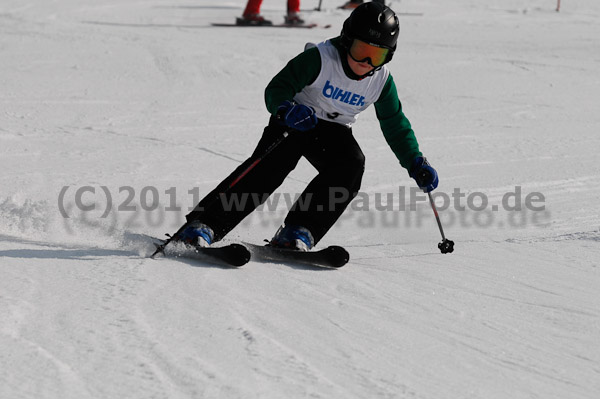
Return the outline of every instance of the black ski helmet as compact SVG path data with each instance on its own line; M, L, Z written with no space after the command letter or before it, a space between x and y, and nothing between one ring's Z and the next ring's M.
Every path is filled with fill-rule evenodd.
M354 39L358 39L372 45L390 49L385 64L391 60L395 50L397 41L399 34L399 21L397 16L393 10L381 3L370 2L366 2L357 7L345 21L341 32L342 44L344 48L349 49Z

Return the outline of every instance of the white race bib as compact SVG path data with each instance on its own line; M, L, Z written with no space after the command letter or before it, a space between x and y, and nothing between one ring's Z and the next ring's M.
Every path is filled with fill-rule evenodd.
M294 100L298 103L313 107L318 118L345 125L349 127L356 121L359 114L378 99L389 76L389 71L385 65L371 76L366 77L359 81L348 78L344 71L338 50L328 40L317 45L321 58L321 69L318 77L314 82L295 95Z

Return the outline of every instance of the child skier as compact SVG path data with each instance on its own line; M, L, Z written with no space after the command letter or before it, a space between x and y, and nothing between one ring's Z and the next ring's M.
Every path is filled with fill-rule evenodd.
M352 126L360 112L373 104L385 138L401 164L416 181L420 188L427 192L434 190L438 184L438 175L422 155L410 124L403 113L392 76L385 64L392 60L399 33L399 23L396 14L388 7L380 3L367 2L356 8L345 22L340 36L324 41L293 58L270 82L265 91L266 106L272 116L253 154L199 203L193 211L186 216L187 222L173 237L172 241L181 241L190 245L206 246L220 240L275 191L297 164L301 157L305 157L317 170L318 174L309 184L289 212L283 224L270 241L270 245L306 251L318 243L335 223L358 192L364 170L365 158L352 133ZM238 205L228 209L232 203Z

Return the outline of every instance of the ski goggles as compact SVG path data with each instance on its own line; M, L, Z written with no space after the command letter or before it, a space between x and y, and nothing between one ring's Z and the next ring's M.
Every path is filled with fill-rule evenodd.
M375 46L357 39L354 39L349 49L348 53L353 60L357 62L367 62L374 67L380 67L386 62L390 50L387 48Z

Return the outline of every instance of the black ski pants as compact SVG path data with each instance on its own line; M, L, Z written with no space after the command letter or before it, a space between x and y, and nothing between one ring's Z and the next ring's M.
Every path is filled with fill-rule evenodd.
M317 170L318 174L309 184L289 211L284 223L303 226L311 232L316 245L335 223L359 191L364 170L365 157L353 136L350 128L336 123L320 120L315 128L306 132L292 132L240 179L239 177L275 142L282 137L286 130L272 117L252 155L238 167L211 192L201 200L194 210L186 216L188 221L198 220L212 228L215 234L215 240L220 240L270 196L283 182L288 175L297 165L301 157L305 157Z

